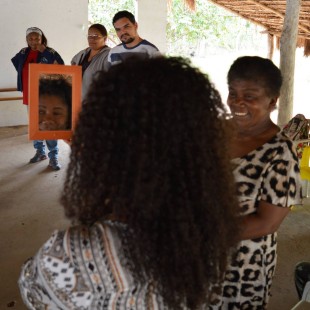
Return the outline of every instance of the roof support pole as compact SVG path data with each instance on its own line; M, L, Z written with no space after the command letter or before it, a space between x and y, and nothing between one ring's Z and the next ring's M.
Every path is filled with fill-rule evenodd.
M280 69L282 73L283 77L283 83L279 102L278 125L281 126L285 124L292 118L293 108L294 79L295 61L295 56L297 39L298 29L299 13L301 4L301 0L286 0L286 11L284 21L282 34L280 40Z
M268 43L268 57L271 61L273 59L274 47L274 35L273 35L269 33L268 34L268 39L267 37Z

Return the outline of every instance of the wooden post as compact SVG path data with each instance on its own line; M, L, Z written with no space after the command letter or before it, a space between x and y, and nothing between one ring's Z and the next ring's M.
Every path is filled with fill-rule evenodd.
M269 33L267 34L268 38L268 57L271 61L273 59L274 47L274 35L273 35Z
M294 77L296 47L298 30L299 17L299 13L301 4L301 0L286 0L286 11L284 21L283 29L280 41L280 67L283 77L283 83L279 103L278 125L282 126L288 122L292 118L293 108Z

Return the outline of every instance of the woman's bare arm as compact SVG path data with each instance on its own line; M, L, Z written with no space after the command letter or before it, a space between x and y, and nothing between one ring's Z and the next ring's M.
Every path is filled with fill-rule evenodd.
M241 232L241 240L252 239L258 238L276 232L282 222L288 213L289 213L290 209L289 207L282 207L274 205L264 201L261 201L257 209L257 213L244 216L242 221Z

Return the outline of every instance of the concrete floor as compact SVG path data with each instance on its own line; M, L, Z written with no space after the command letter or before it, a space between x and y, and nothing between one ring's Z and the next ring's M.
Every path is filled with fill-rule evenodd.
M47 167L47 160L34 164L28 164L29 159L34 155L34 150L27 136L27 127L21 125L20 127L0 128L0 219L1 223L0 228L0 309L6 309L11 308L21 310L25 308L20 298L17 283L21 265L28 257L32 256L55 229L66 227L69 223L64 217L62 207L58 202L64 179L70 151L70 147L63 141L59 141L60 151L60 159L63 169L56 172ZM310 199L303 206L295 207L283 223L279 231L278 243L278 264L272 290L272 295L268 310L290 310L298 301L294 285L293 274L295 264L302 260L310 260Z

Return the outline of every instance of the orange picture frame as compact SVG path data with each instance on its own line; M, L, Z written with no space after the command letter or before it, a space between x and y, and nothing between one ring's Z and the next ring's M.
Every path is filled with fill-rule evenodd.
M73 134L81 107L81 96L82 74L81 66L75 66L52 64L39 64L31 63L29 66L29 140L55 140L59 139L70 140ZM72 99L70 128L65 130L43 130L39 128L39 85L40 77L45 75L61 75L70 77L72 84Z

